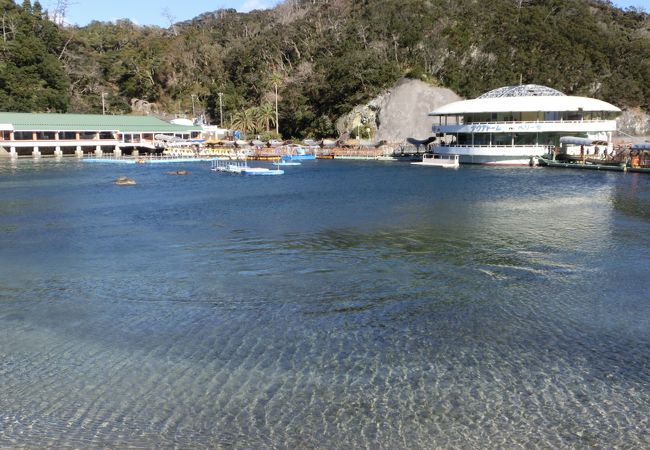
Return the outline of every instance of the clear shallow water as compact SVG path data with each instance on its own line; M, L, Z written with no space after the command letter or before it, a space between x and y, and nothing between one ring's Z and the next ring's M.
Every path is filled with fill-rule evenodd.
M246 178L210 173L208 165L192 164L176 167L97 167L73 161L0 162L0 447L364 448L649 447L650 396L650 176L543 169L491 169L464 167L456 171L413 167L405 164L320 161L289 169L283 177ZM120 175L134 177L139 185L121 188L111 183ZM169 176L168 170L189 169L189 176Z

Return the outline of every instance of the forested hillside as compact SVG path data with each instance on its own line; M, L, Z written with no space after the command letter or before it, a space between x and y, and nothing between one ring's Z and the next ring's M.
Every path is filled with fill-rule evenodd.
M617 9L607 0L288 0L272 10L238 13L234 10L209 11L191 21L173 24L169 29L138 26L128 20L77 27L55 25L38 2L0 0L3 11L0 72L0 110L102 112L102 92L108 113L130 113L133 104L146 106L159 114L198 113L205 111L213 122L219 122L219 92L225 125L233 121L242 129L273 130L275 99L277 90L280 134L295 137L332 135L335 118L394 84L401 76L409 76L452 89L468 98L497 87L521 82L547 85L569 94L593 96L623 106L650 108L650 17L644 11Z

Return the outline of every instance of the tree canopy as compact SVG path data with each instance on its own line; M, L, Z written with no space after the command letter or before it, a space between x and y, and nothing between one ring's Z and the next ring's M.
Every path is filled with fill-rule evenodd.
M11 1L1 0L2 12L2 41L0 41L0 105L4 111L66 111L69 104L68 90L69 80L58 58L59 53L62 49L61 33L58 27L48 19L38 0L32 5L29 0L25 0L20 7Z
M393 85L400 77L409 76L452 89L464 97L473 97L494 88L521 82L547 85L569 94L593 96L620 106L650 107L650 18L646 12L631 8L621 10L605 0L494 0L486 3L473 0L287 0L270 10L239 13L229 8L208 12L190 21L177 23L168 29L136 25L125 19L114 23L94 22L84 27L55 25L38 2L0 0L3 12L0 71L0 109L18 111L54 111L101 112L103 94L109 113L129 113L135 101L146 101L158 112L170 114L202 112L218 123L220 93L225 124L246 121L248 128L266 130L277 124L282 135L297 137L331 135L335 119ZM278 121L269 109L278 99ZM261 122L249 118L262 115Z

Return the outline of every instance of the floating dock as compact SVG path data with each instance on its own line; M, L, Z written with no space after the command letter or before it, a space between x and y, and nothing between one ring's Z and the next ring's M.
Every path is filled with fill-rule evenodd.
M613 171L622 172L645 173L650 173L650 168L646 167L629 167L626 163L614 164L602 164L592 163L568 162L539 158L540 165L548 167L559 168L564 168L584 170L590 170Z

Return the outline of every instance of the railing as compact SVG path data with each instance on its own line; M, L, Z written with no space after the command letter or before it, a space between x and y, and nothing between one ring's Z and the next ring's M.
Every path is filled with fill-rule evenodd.
M506 149L511 148L520 148L543 149L545 148L551 150L555 147L551 145L535 145L501 144L486 145L474 144L469 144L459 145L455 144L451 145L442 143L439 145L433 145L433 147L458 148L483 148L487 149L492 148Z
M556 123L582 123L589 122L587 123L610 122L616 119L582 119L580 120L546 120L524 121L503 121L481 122L462 122L445 124L439 123L432 126L445 126L468 125L483 125L506 124L530 124L547 123L551 124Z
M128 155L115 156L113 153L104 153L100 155L96 155L94 152L90 152L84 157L92 159L100 159L123 160L138 160L147 161L160 160L158 161L167 160L190 159L203 159L210 158L212 157L196 154L168 155L162 154L148 154L136 156Z

